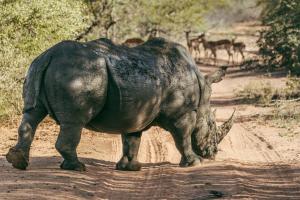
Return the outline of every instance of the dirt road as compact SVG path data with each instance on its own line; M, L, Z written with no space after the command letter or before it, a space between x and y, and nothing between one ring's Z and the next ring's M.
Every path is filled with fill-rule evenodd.
M82 173L60 170L59 165L61 158L54 148L55 141L58 133L58 127L47 120L39 129L32 146L30 166L26 171L15 170L6 160L4 156L10 146L15 144L17 136L17 126L0 126L0 199L212 199L216 198L231 199L300 199L300 135L290 138L279 136L280 129L269 127L264 124L257 123L250 115L265 112L265 108L258 108L251 105L235 103L234 91L252 80L267 79L278 86L283 85L285 78L267 77L262 74L255 74L235 68L230 68L229 72L225 79L218 84L214 85L212 102L217 111L217 120L220 124L230 115L235 107L237 111L237 120L232 129L220 145L220 150L215 161L206 161L200 166L189 168L178 168L180 156L169 133L155 126L143 134L139 156L139 160L145 164L141 172L124 172L114 170L115 163L121 156L121 141L120 136L84 131L78 152L81 159L87 166L87 171ZM217 68L210 66L200 65L201 70L207 74Z

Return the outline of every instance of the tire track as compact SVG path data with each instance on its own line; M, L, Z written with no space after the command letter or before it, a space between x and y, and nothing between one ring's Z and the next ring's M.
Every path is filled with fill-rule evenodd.
M244 124L240 124L240 126L244 128L247 132L247 133L251 133L246 135L250 140L250 135L252 136L252 138L251 140L256 143L256 146L259 151L264 154L267 162L275 162L282 159L280 155L272 146L267 140L264 136L262 132L258 130L256 130L256 133L252 130L251 129L247 123ZM256 139L253 139L254 138Z
M141 160L145 163L141 172L125 172L113 170L111 173L111 176L107 177L103 180L104 184L101 192L98 192L97 196L102 195L106 198L111 199L136 199L145 198L147 199L160 198L163 193L162 186L165 183L163 178L169 176L168 172L168 166L166 170L164 164L160 164L161 162L165 162L165 152L167 151L165 147L163 147L163 141L159 138L161 137L159 129L154 128L149 131L143 134L139 154L139 160ZM111 152L111 160L116 161L118 160L121 153L121 145L120 138L115 137L111 139L111 149L107 150ZM122 191L134 191L143 191L143 194L137 193L130 193L130 195L122 196Z

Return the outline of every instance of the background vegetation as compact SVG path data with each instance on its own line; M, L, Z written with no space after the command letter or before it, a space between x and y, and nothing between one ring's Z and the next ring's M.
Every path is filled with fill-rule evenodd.
M300 101L300 79L295 77L288 77L288 78L285 84L285 87L281 88L277 88L273 87L271 83L267 81L255 81L251 82L239 91L236 91L236 95L241 98L245 101L247 101L250 103L254 103L264 105L268 105L273 103L274 102L279 101L277 102L284 101Z
M0 117L6 117L10 115L20 114L22 108L21 89L25 73L34 57L50 46L59 41L66 39L72 39L84 29L89 18L89 16L83 12L86 6L83 2L79 2L71 0L52 1L44 0L2 0L0 3L0 58Z
M255 81L251 82L242 89L238 91L236 91L236 95L241 98L242 102L252 103L263 107L267 107L271 110L265 113L261 113L257 116L252 118L272 126L285 129L286 130L280 134L283 136L293 136L299 134L300 110L300 79L295 77L288 77L286 82L285 87L279 88L275 88L270 82L266 81Z
M200 30L203 25L203 16L208 12L217 6L226 5L226 0L215 1L197 0L177 1L173 0L155 1L140 0L136 1L124 0L43 0L0 0L0 58L0 118L6 118L21 113L22 107L21 88L26 71L34 58L43 51L61 40L74 39L83 41L103 37L107 37L112 39L116 42L120 42L125 40L125 38L136 36L146 38L150 30L154 28L161 29L165 32L175 36L183 34L183 30L188 29Z
M262 0L258 2L264 5L265 9L264 9L262 22L266 27L261 33L261 37L258 43L260 47L260 53L263 57L264 65L273 68L284 67L291 71L292 74L300 75L300 8L300 1L296 0Z

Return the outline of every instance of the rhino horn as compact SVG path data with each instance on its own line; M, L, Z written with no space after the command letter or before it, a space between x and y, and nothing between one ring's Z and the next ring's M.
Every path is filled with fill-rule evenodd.
M217 143L220 143L222 140L228 133L232 127L233 126L234 116L236 110L234 110L234 111L229 119L222 124L222 125L218 127L217 134L218 138L217 139Z

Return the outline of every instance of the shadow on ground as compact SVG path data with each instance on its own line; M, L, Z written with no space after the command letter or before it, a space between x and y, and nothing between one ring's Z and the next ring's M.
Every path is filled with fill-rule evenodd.
M126 172L114 170L115 163L101 160L84 158L80 159L87 165L87 171L82 173L70 171L66 171L59 169L60 157L35 157L31 159L31 164L28 170L23 171L12 168L2 156L0 159L1 170L0 187L0 199L85 199L89 198L96 199L213 199L217 198L232 199L250 198L257 199L300 199L300 165L256 165L254 166L237 163L206 162L201 166L189 168L180 168L173 164L169 163L144 164L142 171L138 172Z
M287 76L288 75L286 71L282 70L280 70L272 72L267 72L267 70L266 69L252 68L248 69L242 68L238 65L226 65L224 66L228 66L227 73L226 71L226 76L231 78L232 79L236 78L251 77L256 77L263 76L266 78L282 78ZM218 69L220 67L225 65L215 65L204 63L199 63L203 66L200 67L200 71L205 74L210 73Z
M212 106L216 108L220 107L224 108L225 107L230 107L240 105L245 105L249 104L249 101L244 100L246 99L240 98L234 98L218 97L220 98L215 99L217 98L211 100L210 102Z

